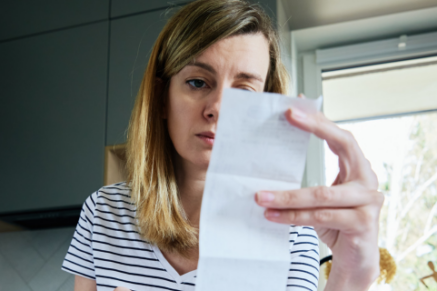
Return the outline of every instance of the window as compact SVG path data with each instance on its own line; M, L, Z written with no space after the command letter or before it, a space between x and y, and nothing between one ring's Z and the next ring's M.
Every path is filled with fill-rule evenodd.
M426 57L415 59L323 72L322 77L322 85L324 98L324 111L328 118L337 122L339 126L353 133L365 155L370 161L379 181L379 189L386 197L380 218L379 246L387 248L394 258L398 266L397 274L390 286L374 286L372 290L429 290L418 280L432 272L426 263L430 261L437 262L437 86L437 57ZM338 171L338 159L325 144L325 174L327 186L333 182ZM430 277L426 283L430 286L437 286Z

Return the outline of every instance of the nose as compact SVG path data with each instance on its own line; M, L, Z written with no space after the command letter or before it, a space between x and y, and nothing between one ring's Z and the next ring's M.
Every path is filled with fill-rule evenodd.
M212 92L211 92L207 99L207 103L205 107L204 114L203 114L205 119L210 122L217 122L219 115L221 101L222 99L223 91L225 87L221 86L222 87L218 87Z

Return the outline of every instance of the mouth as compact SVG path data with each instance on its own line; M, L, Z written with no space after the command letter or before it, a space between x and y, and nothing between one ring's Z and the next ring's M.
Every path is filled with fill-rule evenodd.
M212 132L202 132L198 134L195 135L199 138L204 142L209 145L213 145L215 137L215 134Z

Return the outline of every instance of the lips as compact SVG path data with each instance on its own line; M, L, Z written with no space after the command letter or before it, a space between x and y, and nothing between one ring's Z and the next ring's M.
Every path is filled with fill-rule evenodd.
M216 135L212 132L202 132L198 134L195 135L198 137L204 142L208 145L213 145L215 136Z
M214 139L215 138L215 134L212 132L202 132L198 134L197 135L197 136L201 136Z

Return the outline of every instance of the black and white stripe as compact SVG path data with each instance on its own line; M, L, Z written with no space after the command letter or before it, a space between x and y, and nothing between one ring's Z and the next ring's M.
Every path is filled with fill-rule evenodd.
M62 269L73 274L96 280L97 290L112 290L119 285L135 290L160 290L195 291L196 270L180 276L164 258L159 249L142 239L138 231L135 216L136 209L130 198L130 190L125 183L118 183L102 188L88 197L83 205L81 215L69 249L63 262ZM286 290L317 290L319 267L318 240L314 229L309 227L290 226L290 266Z

